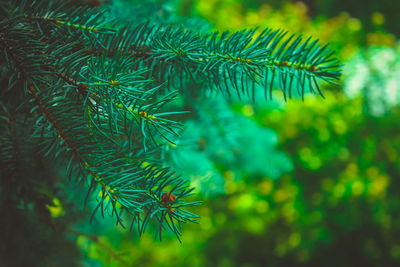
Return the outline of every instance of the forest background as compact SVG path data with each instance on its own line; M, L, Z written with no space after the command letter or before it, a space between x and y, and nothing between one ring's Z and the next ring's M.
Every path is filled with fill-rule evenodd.
M329 86L324 90L325 99L311 96L285 103L281 96L275 97L273 101L233 102L230 117L246 125L238 133L240 141L234 149L240 155L240 162L221 156L221 161L199 160L197 154L185 159L187 170L204 203L190 210L201 216L198 224L185 224L181 243L172 236L166 236L162 242L156 241L151 234L145 234L140 238L134 233L115 227L112 218L96 217L92 224L88 224L89 209L70 215L56 197L48 207L53 217L69 216L71 227L70 237L71 247L63 247L78 258L83 266L394 266L400 265L400 211L400 140L398 119L400 115L400 48L398 39L400 35L400 18L395 12L400 6L400 2L392 1L324 0L291 1L287 0L177 0L173 1L144 1L143 8L152 8L156 5L161 17L164 12L175 12L183 17L191 17L209 22L210 29L235 31L253 27L283 29L320 39L324 43L329 43L344 66L340 86ZM217 156L232 153L228 148L214 143L212 152ZM79 194L79 186L71 184L68 194L72 200ZM188 130L201 136L205 134L199 126L188 123ZM213 142L213 138L206 136L204 142Z

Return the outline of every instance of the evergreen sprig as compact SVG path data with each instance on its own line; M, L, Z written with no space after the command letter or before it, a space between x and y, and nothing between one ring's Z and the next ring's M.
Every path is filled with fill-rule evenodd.
M273 30L268 28L259 33L257 29L240 31L232 34L228 31L220 33L203 34L191 31L179 26L157 26L146 24L142 24L130 29L123 29L120 34L107 36L104 42L106 51L120 51L126 55L132 55L136 58L142 58L145 66L152 70L152 75L160 82L167 82L170 87L186 88L188 82L206 81L210 86L214 86L229 94L232 89L236 90L239 97L243 94L251 95L255 99L255 85L261 85L265 90L265 96L271 98L275 79L277 80L285 98L292 97L292 90L296 89L298 94L303 98L307 91L323 96L317 81L320 79L333 84L340 76L340 63L333 57L334 52L329 50L327 45L321 45L318 40L314 40L310 37L304 41L301 35L296 38L294 34L285 39L287 32L282 30ZM99 54L103 48L99 47L95 49Z
M18 148L16 142L12 140L15 118L22 119L32 128L32 139L25 142L35 142L35 146L45 157L62 158L66 161L67 173L89 187L87 198L92 194L98 196L98 204L94 211L108 211L116 217L117 223L126 226L124 213L131 215L131 229L136 228L141 235L149 225L155 225L156 236L160 238L163 230L168 229L180 239L182 222L196 222L197 215L183 209L200 203L185 201L193 192L187 181L164 166L161 147L172 142L178 136L183 124L178 121L184 111L171 111L170 104L181 94L186 97L191 83L218 89L229 94L234 90L238 96L250 95L255 98L255 88L263 86L266 96L270 97L276 78L285 97L291 97L294 89L303 97L306 91L322 93L318 85L319 78L331 83L339 78L339 64L327 47L310 38L303 42L302 36L286 38L286 31L266 29L260 33L256 29L232 33L226 32L205 34L174 25L140 24L116 25L106 19L103 11L96 8L78 7L67 1L34 1L20 0L0 3L0 68L3 87L1 91L1 119L10 124L1 131L2 145L0 152L2 162L16 162L2 167L14 176L18 176Z

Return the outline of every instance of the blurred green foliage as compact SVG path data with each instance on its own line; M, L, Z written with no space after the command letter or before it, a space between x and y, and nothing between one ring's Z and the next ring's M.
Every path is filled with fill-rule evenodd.
M381 104L375 96L388 96L387 89L394 79L397 91L399 82L398 67L397 29L391 25L396 18L392 15L392 1L380 2L379 7L356 1L307 1L308 5L295 1L180 0L177 7L183 15L196 14L210 21L218 29L236 30L255 26L287 29L292 32L316 37L331 44L345 63L343 88L331 88L325 100L309 97L304 101L294 100L286 104L281 103L280 96L273 103L239 104L234 102L232 110L228 109L228 117L234 116L237 124L242 125L239 140L231 141L239 147L218 143L218 129L204 128L196 119L188 124L188 135L183 134L182 143L193 137L205 150L199 153L186 146L184 153L175 150L173 160L187 167L182 172L192 173L192 180L204 195L213 195L195 212L202 216L198 225L184 227L183 244L171 238L160 243L153 240L152 236L145 234L139 241L134 233L116 232L107 220L96 221L90 232L101 236L96 240L81 234L77 242L85 258L83 264L87 266L388 266L400 266L400 218L400 139L398 121L400 110L396 102L385 106L385 112L375 113L373 107ZM361 88L370 88L374 93L373 97L366 96ZM244 153L241 157L228 158L236 150ZM363 69L365 78L359 78ZM392 34L384 29L394 29Z
M254 113L255 119L260 123L274 128L279 133L283 150L287 151L295 164L294 172L277 180L266 177L259 181L235 181L234 172L228 171L224 172L226 195L212 198L198 211L201 215L200 228L194 227L186 228L182 246L174 240L166 240L161 243L153 241L152 236L146 236L136 243L132 243L132 236L122 232L113 245L125 253L127 260L141 266L336 266L394 266L400 263L400 243L396 237L400 232L400 203L397 178L400 171L399 159L400 141L394 121L400 114L400 108L392 109L393 114L379 119L364 115L361 98L347 100L344 96L329 94L324 102L317 99L307 99L305 103L296 100L283 109L261 109ZM110 256L102 252L103 260L110 261ZM92 244L91 250L98 245Z
M223 97L208 96L203 99L199 99L196 104L200 117L186 121L185 130L178 140L176 146L170 146L169 152L171 165L178 172L189 178L202 198L226 193L226 182L223 174L228 171L235 181L243 180L248 181L254 179L258 180L262 177L279 178L285 173L292 170L291 160L283 153L276 149L278 138L275 132L258 124L253 120L246 117L253 114L252 107L248 104L240 109L236 113Z
M373 46L359 51L348 61L344 69L345 81L343 87L347 96L351 97L362 96L364 100L365 111L376 116L380 116L391 111L391 107L399 105L400 99L400 51L399 47L377 47Z

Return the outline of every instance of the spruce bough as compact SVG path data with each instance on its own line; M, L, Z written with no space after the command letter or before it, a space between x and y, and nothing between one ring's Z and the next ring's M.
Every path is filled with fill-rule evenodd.
M340 76L340 65L328 47L311 38L305 39L294 35L288 36L286 31L267 29L263 30L253 29L233 33L201 32L179 25L152 22L119 24L108 20L109 16L103 9L80 6L67 1L41 1L5 1L0 2L1 114L1 161L2 191L10 181L17 185L30 170L23 164L32 155L24 151L28 148L52 162L53 158L64 162L69 177L86 184L88 188L86 200L92 195L98 196L98 203L92 214L107 211L116 217L117 224L133 229L141 235L151 224L157 238L161 239L163 230L172 231L180 240L182 223L195 222L198 216L188 211L187 207L198 205L199 201L186 200L194 191L185 178L174 173L167 165L161 148L173 145L181 130L185 119L192 114L176 109L175 100L180 97L189 107L203 92L218 91L228 96L249 97L256 101L256 90L263 90L266 99L271 99L274 87L280 89L285 99L299 96L303 98L307 92L323 95L319 85L320 80L333 84Z

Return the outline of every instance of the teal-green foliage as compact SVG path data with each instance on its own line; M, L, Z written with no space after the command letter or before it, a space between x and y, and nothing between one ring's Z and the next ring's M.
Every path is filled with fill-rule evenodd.
M397 84L397 42L393 34L386 33L374 24L372 28L364 23L374 11L393 9L397 4L392 1L381 9L375 9L373 5L362 4L358 1L317 1L326 5L333 18L322 18L323 13L316 13L317 19L311 20L305 5L299 2L278 1L282 8L270 9L264 1L209 0L195 1L199 13L206 17L220 29L241 28L247 25L262 24L275 25L330 40L345 63L343 87L326 94L325 100L309 97L303 102L295 100L286 105L257 103L253 106L234 104L235 112L252 119L258 125L263 125L274 130L278 137L280 150L290 157L294 169L277 180L260 176L251 180L235 178L239 173L228 170L222 174L225 180L225 195L208 199L198 212L201 216L199 228L186 227L182 247L171 239L161 243L153 242L150 236L144 236L140 243L131 243L130 236L110 235L104 237L115 250L125 254L135 265L150 266L394 266L400 265L400 244L397 237L400 233L399 214L400 141L398 127L400 112L398 104L385 105L384 112L377 114L369 107L388 97L386 84ZM88 247L82 247L86 253L107 265L124 266L117 260L99 253L104 250L92 242ZM354 8L367 14L362 20L340 12ZM361 88L374 91L375 97L366 97ZM390 20L390 13L383 13L384 19ZM383 6L385 1L374 1L374 4ZM396 28L399 24L393 23L385 26ZM382 21L377 14L374 23ZM362 80L356 77L362 74L366 74ZM349 94L348 90L354 90L358 94ZM358 70L367 70L360 74Z
M225 192L225 181L223 173L229 170L235 177L236 181L246 179L250 181L262 177L278 178L292 169L291 161L285 154L277 150L278 138L274 131L258 124L253 120L244 115L234 111L232 104L227 103L225 99L221 97L210 96L205 99L199 100L195 106L198 111L199 117L186 122L184 131L176 142L177 146L167 146L167 154L171 159L172 165L176 167L177 172L181 172L186 176L191 177L191 181L200 193L207 195L213 195ZM249 103L246 107L252 109Z
M3 221L0 261L8 265L46 265L57 264L72 255L65 264L72 265L79 261L71 236L82 246L87 240L107 250L107 256L125 263L96 232L110 221L97 222L99 217L113 217L118 227L130 229L134 235L143 235L148 228L155 238L175 236L180 242L182 226L188 222L197 222L199 216L188 210L200 204L199 197L234 193L238 181L243 185L264 179L276 179L293 169L289 158L277 148L278 138L275 133L250 119L252 106L246 105L247 114L241 115L221 97L234 102L245 99L253 103L272 99L276 88L285 99L304 97L309 93L324 97L320 84L337 82L340 76L340 65L331 49L317 39L296 34L291 35L283 29L262 28L220 33L208 30L209 23L177 17L171 4L157 1L110 2L98 7L95 1L20 0L0 2L0 106L1 130L0 165L2 205L6 211ZM56 251L64 244L73 247L65 253L46 255L47 247L54 245L48 252ZM26 247L38 249L40 253L25 253L27 240L34 240ZM68 189L70 181L79 183L81 188ZM245 196L244 208L252 204L252 197ZM83 215L77 210L76 201L84 207ZM88 221L99 223L92 231ZM79 224L81 218L87 218L86 224ZM205 220L202 227L211 227Z

